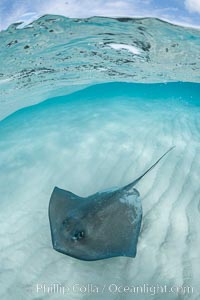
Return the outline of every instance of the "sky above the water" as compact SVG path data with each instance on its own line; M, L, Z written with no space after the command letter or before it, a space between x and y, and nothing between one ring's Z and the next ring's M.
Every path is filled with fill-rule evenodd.
M92 0L24 0L0 0L0 30L5 29L11 24L20 21L26 22L26 24L39 17L45 14L54 14L63 15L69 17L76 17L105 16L118 17L116 16L143 17L157 17L175 23L196 26L200 27L200 0Z

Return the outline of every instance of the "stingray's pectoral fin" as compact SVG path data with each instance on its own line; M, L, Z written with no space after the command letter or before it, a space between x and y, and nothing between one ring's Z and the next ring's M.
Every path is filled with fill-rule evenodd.
M49 204L49 219L51 231L52 243L55 250L62 252L62 249L60 249L60 243L59 245L60 237L60 229L67 216L67 214L77 208L77 204L79 205L81 202L81 197L80 197L76 195L71 192L63 190L57 187L55 187L51 195L50 201Z
M134 249L130 250L132 251L127 251L127 254L124 256L135 258L137 253L137 249L135 244Z
M139 221L137 225L137 234L135 231L135 236L134 236L132 245L128 251L127 252L126 256L129 257L135 258L137 254L137 248L139 235L141 226L141 221Z
M57 219L59 215L60 216L77 207L77 203L78 205L80 202L81 197L77 196L78 195L71 193L73 192L66 191L57 187L55 187L51 195L50 201L49 204L49 213L50 221L56 217Z

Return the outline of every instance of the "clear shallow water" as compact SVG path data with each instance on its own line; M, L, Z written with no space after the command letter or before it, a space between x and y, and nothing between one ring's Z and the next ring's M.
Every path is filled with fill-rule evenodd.
M52 284L57 282L71 287L75 284L86 284L91 283L101 288L106 285L103 297L107 299L192 299L199 299L200 258L199 253L200 240L199 236L200 220L199 178L200 160L200 87L198 78L189 66L190 74L181 70L180 77L170 69L170 63L161 68L170 75L173 81L181 80L183 82L148 84L154 80L154 69L156 64L145 62L148 73L145 83L122 83L127 80L119 77L121 82L105 83L91 86L70 94L72 83L74 90L97 81L115 81L116 77L112 75L109 80L93 68L89 79L82 72L77 72L78 80L70 80L70 74L59 71L67 78L59 84L59 76L55 71L55 81L50 81L48 72L43 75L43 82L39 74L36 81L31 77L30 85L18 87L29 77L14 79L9 72L10 88L3 82L1 112L6 118L0 122L0 190L1 194L0 209L0 267L1 299L102 299L102 293L85 293L69 291L66 295L36 293L36 284ZM58 253L52 250L47 212L50 195L55 185L84 196L114 186L122 186L137 177L170 147L177 146L161 163L136 186L141 195L144 215L136 259L116 258L90 263L76 260ZM143 285L192 286L194 290L194 295L160 294L152 296L144 294L135 297L130 293L122 294L109 292L108 288L111 283L126 286ZM28 105L43 99L47 92L55 97L33 106ZM110 26L114 19L102 19L107 22L103 29L114 30L115 26ZM159 32L158 20L144 20L152 23L149 30L155 27ZM186 34L187 30L161 22L164 26L168 26ZM166 30L162 38L170 41L171 33ZM193 39L191 51L198 48L198 40ZM11 28L11 35L22 34L24 29L17 31ZM131 26L128 22L119 22L120 26ZM184 76L190 76L190 83L184 82ZM79 41L75 39L73 48L78 47ZM191 59L195 60L198 68L198 54ZM182 43L184 50L188 41L183 39ZM57 61L51 58L51 64L57 66ZM156 81L163 81L157 72ZM22 49L18 54L13 50L14 56L22 55ZM27 60L20 62L23 70ZM12 92L13 100L12 104L8 95ZM123 56L131 54L124 49ZM48 53L54 47L49 44ZM38 30L26 29L33 33ZM101 27L97 21L94 26ZM114 52L116 57L122 53ZM80 26L83 21L75 22ZM76 33L84 36L85 32ZM121 66L115 65L117 71ZM129 73L133 71L129 65ZM64 92L68 95L60 97ZM21 106L29 106L20 110ZM17 110L14 114L10 114L13 110ZM119 37L114 41L119 43ZM35 52L36 59L39 53ZM103 54L103 49L98 50Z

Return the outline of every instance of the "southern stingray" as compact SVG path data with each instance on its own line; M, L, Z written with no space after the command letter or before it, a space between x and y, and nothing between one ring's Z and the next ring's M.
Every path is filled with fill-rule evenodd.
M139 193L134 187L149 171L153 169L162 158L175 147L172 147L166 152L147 170L135 180L123 187L108 190L96 193L87 197L81 197L69 191L66 191L55 187L50 198L49 209L49 218L53 248L57 251L78 259L90 261L103 259L112 257L121 256L136 257L137 244L142 220L142 207Z

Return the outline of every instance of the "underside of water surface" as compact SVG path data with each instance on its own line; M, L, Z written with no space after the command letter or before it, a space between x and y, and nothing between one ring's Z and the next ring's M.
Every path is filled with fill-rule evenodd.
M200 276L200 237L199 233L200 223L200 83L200 32L194 29L180 27L155 19L111 19L107 18L69 19L59 16L46 16L19 30L17 23L0 33L1 47L1 57L0 164L0 299L136 299L172 300L188 299L197 300L200 296L199 280ZM143 209L143 218L136 258L119 257L95 262L80 261L57 252L52 249L48 217L48 203L55 185L84 197L101 190L130 183L139 176L172 146L176 146L159 164L138 183L137 188L140 193ZM139 293L115 291L113 284L120 287L143 286L191 287L190 293L162 293L147 292ZM66 294L37 290L37 285L57 284L69 287ZM81 292L77 286L95 285L103 292Z

